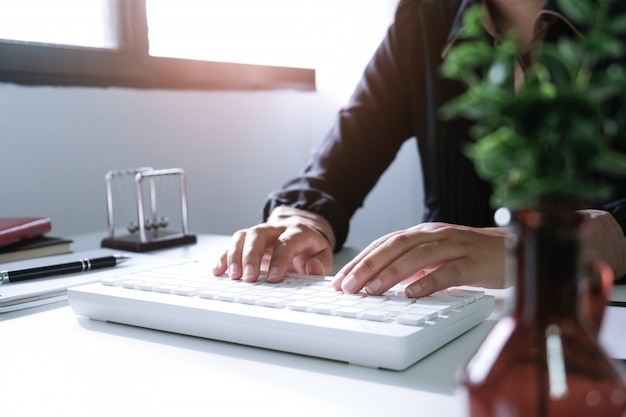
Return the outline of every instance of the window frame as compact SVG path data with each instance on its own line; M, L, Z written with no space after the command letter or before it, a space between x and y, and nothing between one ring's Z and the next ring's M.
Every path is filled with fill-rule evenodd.
M149 56L148 31L145 0L117 0L115 5L117 12L117 25L119 48L115 50L0 40L0 81L25 85L108 87L124 87L148 89L262 90L269 89L292 89L310 91L315 89L315 70L263 65L256 65Z

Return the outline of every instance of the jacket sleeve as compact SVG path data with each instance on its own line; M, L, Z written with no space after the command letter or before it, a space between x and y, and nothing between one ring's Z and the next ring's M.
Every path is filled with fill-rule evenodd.
M326 218L332 227L336 238L335 250L339 250L345 241L351 217L362 204L366 196L395 157L403 142L412 136L411 108L407 72L407 51L408 45L406 31L410 30L416 9L413 2L401 2L396 12L396 18L366 68L348 104L339 112L334 125L303 170L280 189L270 194L264 207L263 218L267 219L274 207L285 205L314 212Z

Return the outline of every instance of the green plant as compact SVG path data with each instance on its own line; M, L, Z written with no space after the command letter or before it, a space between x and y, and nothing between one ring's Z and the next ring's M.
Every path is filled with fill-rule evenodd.
M626 145L626 70L621 62L626 49L619 37L626 34L626 14L611 14L611 0L561 0L557 3L565 15L581 29L582 36L562 36L554 42L545 42L533 51L532 64L525 72L523 84L515 86L514 67L522 59L514 37L510 35L497 45L492 44L481 24L482 9L479 5L467 11L461 40L450 49L442 66L444 76L460 81L466 88L465 92L443 106L439 112L444 119L462 116L474 121L470 134L476 140L465 149L480 176L492 182L494 187L493 206L515 209L557 204L571 207L582 202L590 202L609 198L611 191L604 182L598 180L598 175L626 175L626 154L616 150L614 144L620 142Z

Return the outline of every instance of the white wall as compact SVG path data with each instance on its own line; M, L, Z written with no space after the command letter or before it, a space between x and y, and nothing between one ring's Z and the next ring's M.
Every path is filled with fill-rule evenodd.
M333 35L322 36L325 59L318 64L318 92L275 91L259 92L172 91L122 89L35 87L0 84L0 216L51 216L55 235L68 235L106 229L104 174L109 170L142 166L160 168L181 167L187 171L190 225L193 232L229 233L257 222L265 196L299 170L308 158L311 150L323 137L330 127L336 112L347 99L363 68L391 21L397 0L343 1L324 30L334 30ZM353 221L349 244L361 247L379 235L417 223L421 217L421 183L417 180L419 168L414 143L409 143L382 179ZM388 204L397 195L402 195L404 204Z

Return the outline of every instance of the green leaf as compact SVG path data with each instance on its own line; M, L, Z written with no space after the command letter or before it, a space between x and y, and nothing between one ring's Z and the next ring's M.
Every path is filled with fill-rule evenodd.
M598 103L605 102L614 97L618 97L624 93L612 83L599 83L596 85L590 86L587 92L587 97L592 100Z
M606 148L596 156L593 161L593 165L596 170L602 173L613 175L622 176L626 175L626 155L608 148Z
M460 95L441 106L439 110L440 116L446 121L458 116L464 116L474 120L484 118L490 111L482 105L483 100L481 96L472 93L472 90L468 90L465 94Z
M618 34L622 34L626 33L626 14L624 15L620 15L611 19L608 24L607 28L611 33Z
M553 52L554 58L559 59L566 65L572 68L576 68L580 66L585 55L585 52L581 44L572 39L561 37L558 42L556 50ZM550 49L546 50L550 52Z
M477 42L465 42L457 45L449 51L445 59L441 68L444 75L451 78L458 79L463 79L467 72L473 70L479 66L485 61L485 57L489 56L489 47L486 43L475 41Z
M592 15L593 15L594 7L589 0L557 0L558 6L569 19L576 23L583 25L588 24Z
M482 23L482 9L481 5L475 5L467 9L463 17L464 21L463 27L459 35L462 38L475 38L485 34L484 33Z
M616 38L605 34L594 36L589 36L589 41L590 45L594 52L600 56L613 57L619 58L623 55L624 51L624 47L623 43ZM588 50L587 54L591 53Z
M495 85L502 85L509 81L511 77L512 73L512 64L509 60L505 59L499 59L491 65L488 72L487 79L488 82Z
M571 83L571 81L576 75L572 68L572 62L567 60L559 54L556 48L542 48L538 56L538 62L528 70L525 77L527 80L532 77L535 77L542 82L557 83Z
M474 162L478 174L485 179L492 180L507 175L511 169L511 165L517 162L515 157L516 149L512 146L511 139L513 133L510 128L502 127L482 138L473 144L466 147L466 153Z

